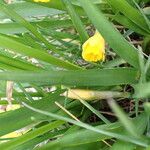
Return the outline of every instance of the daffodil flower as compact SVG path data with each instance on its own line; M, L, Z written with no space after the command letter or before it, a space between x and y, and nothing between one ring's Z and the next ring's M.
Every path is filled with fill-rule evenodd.
M49 2L51 0L34 0L34 2Z
M96 31L94 35L91 37L84 43L82 47L83 51L82 52L82 56L85 61L91 62L104 61L105 59L105 41L104 39L98 31Z

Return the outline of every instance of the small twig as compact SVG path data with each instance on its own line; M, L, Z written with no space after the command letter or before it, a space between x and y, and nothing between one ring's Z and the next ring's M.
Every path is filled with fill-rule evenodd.
M117 116L115 114L110 112L100 111L100 113L112 116Z
M79 122L80 122L80 120L72 114L65 108L60 104L57 102L54 103L65 112L74 119Z
M130 42L133 44L142 44L144 42L142 41L138 41L134 40Z
M12 101L13 87L13 81L7 81L6 86L6 95L8 103L10 106L12 105L11 101Z
M107 141L103 140L102 140L107 146L112 147Z
M120 25L115 25L116 28L120 29L124 29L124 27Z

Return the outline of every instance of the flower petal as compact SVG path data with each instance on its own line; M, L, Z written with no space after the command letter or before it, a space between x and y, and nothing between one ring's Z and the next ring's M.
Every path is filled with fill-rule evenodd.
M92 62L96 62L101 60L104 61L105 59L105 42L103 38L99 33L100 32L95 31L97 32L85 42L82 47L83 51L82 52L82 56L84 60Z

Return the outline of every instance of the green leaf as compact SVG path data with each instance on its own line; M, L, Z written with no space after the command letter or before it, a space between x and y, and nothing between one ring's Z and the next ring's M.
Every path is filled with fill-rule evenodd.
M147 32L143 29L138 26L131 20L124 16L124 15L117 14L112 18L114 19L119 23L128 28L136 32L145 36L150 36L148 32Z
M3 113L0 116L0 130L1 128L0 136L2 136L4 135L12 132L25 127L31 125L35 124L41 121L48 120L50 120L48 118L38 114L32 111L30 111L26 108L23 107L16 110ZM59 103L63 103L63 99L65 98L59 96L59 95L55 93L46 98L44 98L40 100L32 102L31 105L37 108L44 109L42 110L47 110L56 113L58 111L58 107L57 107L54 102L56 98L58 102L59 100Z
M118 134L118 131L117 133L104 130L105 129L99 129L87 124L80 121L76 121L72 119L58 115L56 115L56 114L45 111L43 111L39 109L34 108L24 103L25 106L33 111L37 112L44 115L48 116L52 118L59 119L57 120L62 120L76 125L92 131L103 135L105 136L114 137L121 140L137 144L144 147L148 147L148 145L147 141L144 140L146 139L142 140L140 138L136 138L128 136L122 135L123 134ZM43 147L45 148L40 148L44 150L45 149L47 149L47 146Z
M42 20L38 21L30 21L30 22L33 26L37 26L48 29L50 28L51 29L66 27L72 27L73 25L70 19L59 20L50 18L50 19L43 20L41 21ZM0 33L11 34L19 33L23 33L30 32L27 29L18 23L12 22L8 23L1 23L0 26ZM88 21L84 20L83 20L84 23Z
M42 70L42 69L31 64L27 62L22 61L16 58L12 58L5 55L1 53L0 56L1 63L4 63L2 64L7 65L11 67L11 66L19 70L19 69L24 70L31 70L31 71L35 70L39 71L37 70ZM12 70L14 70L13 68Z
M60 14L64 13L64 12L57 9L52 8L48 8L37 4L37 3L22 2L20 3L13 3L9 4L10 9L13 10L23 17L28 18L32 16L36 16L35 17L43 15L41 16L47 16L47 15L51 16ZM8 18L8 17L0 8L0 19L4 19Z
M0 75L0 80L8 80L20 82L30 82L43 83L47 83L50 85L58 85L85 86L107 86L125 84L131 84L136 83L138 74L136 70L131 68L118 68L114 69L105 69L93 70L73 71L56 71L28 72L23 71L13 72L1 72ZM11 77L10 75L11 73ZM130 77L129 75L130 73Z
M25 134L19 137L4 143L0 144L0 149L4 149L11 150L15 148L15 147L24 143L35 138L36 137L41 135L49 131L58 127L63 124L65 123L62 121L55 121L53 122L48 124L32 131Z
M135 145L130 143L121 141L118 141L114 143L113 146L109 149L112 150L121 150L119 149L124 150L133 150L137 147Z
M58 53L60 52L54 47L54 46L50 44L48 40L41 34L38 32L37 28L33 26L21 16L14 11L12 10L10 11L9 5L6 5L1 3L0 5L0 9L9 16L11 16L9 17L19 23L31 32L38 40L43 42L47 48L52 49L50 50Z
M137 145L127 142L125 142L118 140L113 144L112 148L109 149L112 150L121 150L119 149L126 150L133 150L137 147L137 148L140 146L135 146ZM134 121L136 120L133 120L133 123L136 124L136 127L139 133L142 134L144 133L147 125L147 116L145 114L146 113L142 114L140 117L135 118L138 120ZM121 132L126 133L127 133L125 129L124 131Z
M0 41L3 41L1 42L0 43L0 47L10 49L14 51L15 52L29 56L33 57L46 62L63 68L70 69L80 69L79 67L75 65L68 62L66 62L57 58L53 56L52 56L46 52L45 51L44 49L43 51L40 49L35 49L18 42L14 40L13 40L7 36L0 34Z
M133 123L127 116L125 113L114 100L110 100L109 103L110 106L118 118L119 120L128 132L129 133L133 136L138 137L139 136L137 131L136 128L136 127Z
M149 31L148 26L143 16L138 10L133 7L125 0L117 0L115 1L111 0L107 0L110 5L114 8L115 8L115 10L120 12L122 13L128 18L142 29L145 30L149 35L150 33L150 29Z
M150 83L148 81L147 83L143 83L142 85L142 83L140 84L134 85L135 93L133 97L140 98L146 98L150 97L150 89L149 91L150 87Z
M54 149L52 148L60 147L60 145L64 147L73 147L84 144L88 143L92 143L98 141L100 141L99 142L110 138L111 137L107 136L101 134L95 133L91 131L84 129L77 132L76 131L63 137L62 138L57 140L50 143L46 146L43 147L48 148ZM117 122L106 125L103 125L95 126L95 128L107 130L105 131L108 131L120 133L125 133L126 135L126 130L124 130L120 124L120 123ZM146 123L147 119L145 114L142 114L142 115L138 117L133 120L136 125L137 123L137 128L141 130L141 127L143 131L140 133L144 132L145 126L146 128ZM134 144L128 143L129 147L131 148L135 147ZM125 142L120 142L122 143L121 146L123 143L127 143ZM120 144L117 146L118 147L120 146ZM42 150L43 150L43 148L39 149ZM118 142L115 144L116 145ZM115 148L114 150L116 150ZM126 147L127 149L127 146Z
M147 114L150 115L150 102L146 102L145 104L144 102L144 108Z
M84 42L88 39L88 35L85 29L85 28L82 23L79 16L75 10L73 6L69 0L63 0L63 1L70 16L75 27L79 34L82 41L83 42Z

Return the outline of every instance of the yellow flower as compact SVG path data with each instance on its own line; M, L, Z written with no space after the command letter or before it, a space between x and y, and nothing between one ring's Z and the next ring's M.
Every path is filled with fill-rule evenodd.
M94 35L91 37L83 44L82 49L83 49L82 54L83 59L90 62L96 62L101 60L104 61L105 59L105 41L104 39L98 31L96 31Z
M34 2L49 2L51 0L34 0Z

